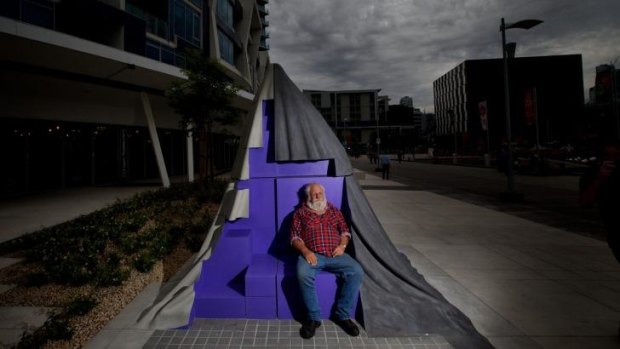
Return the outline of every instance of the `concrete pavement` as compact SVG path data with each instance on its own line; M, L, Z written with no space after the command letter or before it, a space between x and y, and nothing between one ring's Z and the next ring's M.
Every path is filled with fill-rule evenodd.
M370 173L360 182L378 217L398 249L407 255L415 268L450 301L471 318L475 326L498 348L596 348L603 349L620 348L617 332L620 319L620 268L604 242L428 191L416 190L392 181L384 181ZM270 330L275 327L281 346L326 348L363 346L369 348L448 348L440 339L424 336L401 339L364 339L359 343L354 343L328 324L312 342L300 342L296 334L299 325L284 322L245 320L241 323L225 323L237 332L223 330L221 322L200 321L190 330L148 331L134 329L130 326L137 315L155 296L159 285L153 283L87 345L91 348L134 348L144 346L162 348L219 347L230 348L269 347ZM242 335L243 340L235 341L235 334ZM219 337L208 337L217 332ZM332 332L337 338L328 337Z
M124 187L86 187L54 191L34 196L28 196L0 201L0 243L40 229L62 223L105 207L112 204L117 200L127 199L139 192L155 188L157 186L141 186L133 187L128 186Z
M620 319L620 268L605 243L503 213L424 191L394 191L368 190L366 194L383 225L397 247L409 257L413 265L450 301L470 317L477 328L498 348L620 348L620 341L617 336Z

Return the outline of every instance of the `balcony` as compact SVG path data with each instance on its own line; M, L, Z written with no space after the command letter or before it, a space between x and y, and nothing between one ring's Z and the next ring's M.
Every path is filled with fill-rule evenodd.
M158 17L151 14L141 9L130 3L126 3L126 11L145 21L146 27L146 31L159 37L170 41L170 35L169 24Z
M264 15L268 15L269 13L268 9L263 5L258 5L258 9L261 14Z

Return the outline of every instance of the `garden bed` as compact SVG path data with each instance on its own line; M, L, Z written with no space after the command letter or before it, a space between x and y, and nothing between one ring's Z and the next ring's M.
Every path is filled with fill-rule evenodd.
M67 222L0 244L0 256L16 258L23 258L23 261L0 270L0 284L16 284L15 288L0 294L0 306L25 306L50 307L55 309L48 320L41 328L25 333L18 347L76 348L81 347L95 335L150 283L167 281L200 247L216 213L226 185L223 181L210 184L199 182L139 194L130 199Z

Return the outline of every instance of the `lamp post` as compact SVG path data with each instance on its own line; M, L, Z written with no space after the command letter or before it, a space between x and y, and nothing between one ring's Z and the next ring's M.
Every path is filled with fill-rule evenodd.
M527 30L543 22L543 21L535 19L528 19L519 21L514 23L506 24L503 17L501 19L500 29L502 37L502 51L504 80L504 90L506 125L507 139L508 143L507 166L507 191L504 196L505 198L510 200L521 199L521 195L515 193L514 188L513 160L512 155L511 118L509 83L507 46L506 41L505 31L509 29L518 28Z

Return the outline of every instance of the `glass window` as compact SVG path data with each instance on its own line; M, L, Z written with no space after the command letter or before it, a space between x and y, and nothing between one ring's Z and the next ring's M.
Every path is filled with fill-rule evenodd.
M53 29L54 23L54 10L53 3L43 0L24 0L22 3L22 20L25 22L46 28Z
M192 4L193 4L197 7L201 9L203 8L203 1L201 0L190 0Z
M349 96L350 100L350 116L352 121L359 121L361 117L361 104L360 95L358 94L353 94Z
M160 61L160 48L158 44L153 43L149 41L147 41L146 46L146 55L147 57L155 60Z
M224 21L230 28L234 30L234 14L233 7L232 3L228 0L218 0L217 7L217 13L218 17Z
M168 64L173 65L174 65L175 54L173 51L162 46L161 51L161 61Z
M200 17L196 14L194 12L193 17L193 25L192 36L194 40L199 41L200 41L201 36L200 27L201 29L200 22Z
M219 31L218 32L218 37L220 52L220 57L230 64L234 65L234 47L233 43L226 35Z
M175 2L174 13L174 26L176 36L185 37L185 12L184 5L181 3L177 2L176 4Z
M175 35L201 48L201 40L202 34L201 27L201 13L185 3L181 1L177 1L174 6L174 25Z
M370 107L370 119L373 120L375 119L375 96L377 96L373 93L369 93Z

